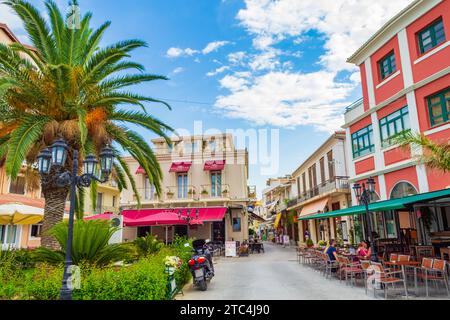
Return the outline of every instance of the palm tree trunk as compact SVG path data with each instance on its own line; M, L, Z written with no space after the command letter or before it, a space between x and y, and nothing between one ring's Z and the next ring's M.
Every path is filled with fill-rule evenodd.
M41 246L48 249L59 250L60 246L54 237L48 234L48 231L55 225L63 221L63 220L69 187L58 187L56 180L62 170L56 170L52 168L51 172L48 176L41 180L43 193L45 201L44 218L42 227Z

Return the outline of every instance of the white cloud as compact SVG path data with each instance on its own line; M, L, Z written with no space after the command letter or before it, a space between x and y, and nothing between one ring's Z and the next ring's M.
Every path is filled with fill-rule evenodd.
M181 67L178 67L174 69L171 73L171 74L175 75L181 73L185 71L185 68Z
M224 72L230 69L231 68L227 66L223 66L221 67L220 67L213 71L207 73L207 76L210 77L211 77Z
M167 52L167 56L171 58L174 58L186 56L191 56L197 53L198 53L198 51L190 48L182 49L183 48L171 47L173 48L169 48Z
M256 52L242 56L236 57L229 54L228 59L232 66L247 67L247 75L235 73L220 80L221 87L230 92L217 98L215 107L231 118L241 118L257 124L290 127L309 124L318 130L331 131L338 129L343 125L343 108L351 103L350 98L360 82L359 70L353 65L346 63L347 58L389 19L412 1L410 0L334 0L244 0L245 8L239 11L237 18L253 39L253 48ZM301 47L301 51L293 53L278 50L274 46L282 41L290 41L296 45L302 45L305 40L309 43L318 38L310 38L308 32L313 30L322 35L319 44L324 44L324 53L316 59L316 70L308 73L293 70L294 64L286 59L309 55L308 48ZM314 54L318 51L315 47ZM343 71L347 73L341 76Z
M230 44L230 42L228 41L216 41L208 44L207 45L202 51L203 54L205 55L218 50L220 48L226 45Z
M255 79L250 82L248 78L227 75L219 81L222 87L229 90L231 94L219 97L216 102L216 107L225 112L231 118L242 118L259 125L271 125L287 127L294 127L300 125L311 125L322 131L333 131L341 126L343 118L342 108L348 104L344 101L356 86L351 84L336 82L333 72L321 71L307 74L284 72L270 72Z
M227 57L229 62L236 65L237 64L241 64L245 58L246 57L246 53L242 51L240 51L238 52L230 53Z
M0 3L0 23L4 23L5 24L11 29L15 31L18 29L22 29L22 23L19 17L13 13L9 7L5 5Z
M326 52L319 61L328 69L333 71L340 70L351 70L355 68L346 63L346 59L391 17L405 7L412 0L380 0L376 1L370 0L337 0L333 1L327 0L281 0L277 1L265 0L245 0L246 8L239 11L237 18L246 29L255 36L254 43L261 48L265 48L288 37L292 37L296 39L312 29L325 34L326 40L325 48Z

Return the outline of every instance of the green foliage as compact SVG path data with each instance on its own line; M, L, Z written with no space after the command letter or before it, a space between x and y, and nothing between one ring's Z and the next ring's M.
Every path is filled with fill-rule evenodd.
M131 254L129 247L121 244L108 244L111 237L117 229L110 226L109 222L96 220L89 221L77 220L74 224L74 229L72 249L72 260L75 265L83 263L98 266L106 266L116 262L126 260ZM37 249L34 254L36 261L46 262L56 265L64 262L66 246L68 235L68 227L67 223L59 223L50 230L50 234L55 237L62 249L61 251L55 251L44 248Z
M184 245L177 244L163 248L157 253L141 259L133 265L120 267L98 267L85 264L81 266L81 288L74 291L73 296L74 300L164 300L167 296L168 277L165 271L164 259L168 256L179 256L183 262L181 268L176 271L175 278L180 289L190 280L190 273L187 261L190 256L190 249L184 247ZM21 270L14 277L0 278L0 299L45 300L57 300L62 282L63 266L57 266L42 264L26 273Z
M327 242L323 240L320 240L318 243L319 246L323 247L327 246Z
M308 247L310 247L314 246L314 243L312 239L307 239L306 243Z
M160 241L154 236L150 234L148 234L144 237L138 238L134 241L134 245L136 246L137 252L140 257L148 256L149 255L154 254L160 251L163 246L164 248L164 243Z
M409 131L401 134L395 137L394 142L405 148L409 148L410 145L415 149L421 149L424 151L422 155L418 157L418 160L430 168L446 172L450 171L450 145L446 139L446 141L438 142L432 140L426 136L422 134Z

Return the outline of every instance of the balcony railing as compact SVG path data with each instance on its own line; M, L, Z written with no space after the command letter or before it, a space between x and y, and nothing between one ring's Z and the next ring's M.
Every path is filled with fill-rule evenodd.
M200 198L230 198L230 186L227 184L217 185L213 187L214 186L210 184L208 185L202 185L200 191Z
M118 207L106 206L101 206L103 207L98 207L93 210L94 211L93 214L95 215L107 213L119 214L120 210Z
M335 179L329 180L322 184L301 194L298 198L290 200L287 207L291 207L306 201L315 197L322 194L336 190L346 190L350 191L350 185L348 177L336 177Z

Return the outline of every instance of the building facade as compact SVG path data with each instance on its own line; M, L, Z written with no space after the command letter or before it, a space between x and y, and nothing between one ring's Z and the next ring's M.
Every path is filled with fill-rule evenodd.
M155 234L161 239L167 238L169 242L177 235L200 239L210 239L214 241L237 241L241 242L249 239L249 214L247 208L256 195L248 196L254 190L247 185L248 175L248 155L247 150L237 150L234 146L233 136L224 134L213 136L188 136L173 140L173 147L169 146L164 139L158 139L152 140L156 156L163 172L162 193L159 197L137 161L130 157L124 159L128 164L133 173L136 173L135 178L143 210L148 209L155 209L190 210L194 211L199 208L225 208L226 213L213 221L204 221L203 225L195 226L152 226L136 228L130 227L124 229L124 241L130 241L149 232ZM137 208L137 199L130 187L121 193L121 206L124 210Z
M345 115L348 167L352 183L364 183L370 176L376 180L376 201L383 201L442 190L450 187L450 174L427 168L416 161L416 156L422 154L423 150L412 148L403 150L393 143L392 138L402 132L409 130L420 133L435 141L448 143L450 136L450 0L416 0L387 23L358 50L348 61L360 68L363 93L363 99L349 107ZM415 217L418 213L411 210L405 210L398 215L391 211L376 213L373 218L375 231L380 239L397 239L406 235L408 243L424 242L424 235L417 226ZM436 218L431 228L431 233L445 237L450 241L450 207L443 205L431 209ZM352 202L356 203L355 195Z
M310 238L316 244L320 241L326 241L339 238L339 232L342 241L350 241L349 233L353 222L346 218L332 218L320 220L306 219L321 213L343 209L351 206L351 201L347 170L346 165L347 159L345 151L345 143L346 137L345 132L336 132L305 161L293 172L292 177L293 181L291 199L288 204L288 211L295 211L300 219L298 227L298 235L300 243L304 243Z

